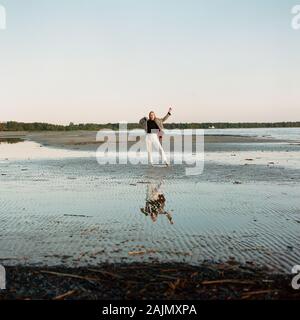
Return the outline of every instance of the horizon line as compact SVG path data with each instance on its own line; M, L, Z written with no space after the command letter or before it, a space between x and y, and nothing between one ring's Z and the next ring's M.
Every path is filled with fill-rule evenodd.
M233 122L227 121L212 121L194 122L190 121L180 122L168 122L168 124L214 124L223 123L221 124L227 123L231 124L244 123L266 123L270 124L283 123L296 123L300 122L300 118L299 120L293 120L271 121L231 121ZM124 121L124 120L117 122L75 122L71 121L67 124L63 124L59 123L42 121L27 121L7 120L5 121L0 121L3 124L11 122L18 123L31 124L36 123L47 124L58 125L67 126L71 124L77 125L82 124L97 124L101 125L106 124L117 124L122 123L135 124L140 122L136 122Z

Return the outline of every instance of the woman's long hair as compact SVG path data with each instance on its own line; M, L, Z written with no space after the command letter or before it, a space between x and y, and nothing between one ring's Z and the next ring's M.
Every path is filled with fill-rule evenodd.
M155 112L154 111L150 111L149 114L149 119L151 119L151 114L155 115L154 116L154 120L156 117Z

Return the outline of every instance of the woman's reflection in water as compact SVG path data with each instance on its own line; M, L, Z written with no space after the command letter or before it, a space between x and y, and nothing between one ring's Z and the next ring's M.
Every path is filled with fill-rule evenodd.
M145 207L140 209L142 213L143 213L151 218L153 222L157 221L159 215L165 215L170 223L170 224L174 224L173 219L171 213L166 211L165 209L166 199L164 195L161 190L162 181L158 183L151 183L147 185L147 189L146 202Z

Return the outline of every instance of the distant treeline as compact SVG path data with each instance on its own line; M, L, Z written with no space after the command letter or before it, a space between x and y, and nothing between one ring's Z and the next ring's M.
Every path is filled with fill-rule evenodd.
M80 130L93 131L97 131L101 129L119 130L119 123L95 124L91 123L83 124L77 124L71 123L67 126L44 123L25 123L21 122L9 121L10 122L0 123L0 131L71 131ZM300 122L287 122L265 123L229 123L223 122L225 123L166 123L165 126L166 129L206 129L213 128L217 129L236 128L272 128L295 127L300 127ZM128 130L139 128L139 124L135 123L128 123Z

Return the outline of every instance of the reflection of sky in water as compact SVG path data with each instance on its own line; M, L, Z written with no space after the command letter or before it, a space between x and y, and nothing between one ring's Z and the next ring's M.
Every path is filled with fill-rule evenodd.
M266 137L275 139L288 140L295 140L300 141L300 128L250 128L248 129L215 129L205 130L205 134L228 135L254 136L261 137Z
M231 256L242 262L251 261L289 272L291 266L296 263L299 256L299 188L296 181L282 184L281 177L277 177L277 181L251 182L244 181L241 185L234 185L229 178L225 183L203 182L173 172L164 181L163 185L155 185L164 171L156 168L141 168L108 166L101 168L91 160L77 159L71 161L67 160L49 161L40 165L35 162L12 163L5 168L5 176L0 178L0 215L2 227L0 242L0 260L10 258L6 263L20 263L26 258L26 263L63 264L73 266L90 264L94 265L107 261L142 261L154 259L165 261L184 261L195 263L205 260L226 260ZM143 214L140 209L146 207L148 200L159 199L159 194L164 194L165 208L153 202L154 210L161 209L171 213L174 224L171 224L167 216L159 214L154 224L152 217ZM130 256L128 252L146 252L137 256Z
M71 266L91 264L107 261L125 261L155 259L166 261L186 261L194 263L208 259L215 260L225 260L232 256L244 263L249 260L271 266L275 269L289 271L291 265L295 264L299 256L299 170L281 169L280 165L299 167L300 152L242 151L206 152L205 157L207 165L200 177L187 177L179 165L166 169L158 167L138 166L98 165L93 151L68 150L43 147L37 143L27 141L22 143L9 144L5 142L0 144L0 218L2 226L0 241L0 260L10 258L9 263L21 263L25 257L29 263L67 264ZM127 252L144 252L144 255L130 257ZM254 166L259 163L265 166Z
M261 165L276 166L280 166L288 168L300 169L300 152L277 152L255 151L238 151L236 152L224 152L220 153L216 152L205 152L205 161L217 162L221 164L223 163L235 165L246 165L244 164L253 165Z
M31 159L29 160L40 159L49 159L68 158L77 157L94 156L94 152L81 151L77 151L62 149L51 148L45 147L37 143L29 141L24 141L26 142L13 144L7 143L0 143L0 160L8 159L11 160L24 160Z

